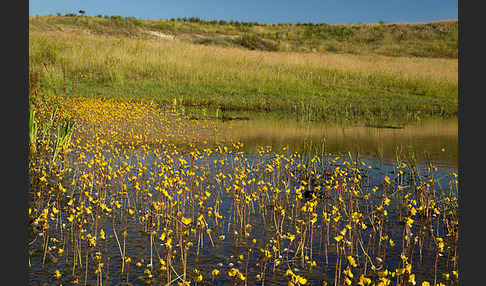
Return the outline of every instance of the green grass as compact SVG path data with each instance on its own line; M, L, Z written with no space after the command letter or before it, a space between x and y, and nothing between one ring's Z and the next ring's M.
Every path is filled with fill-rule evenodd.
M373 90L361 90L357 89L320 91L312 87L300 90L290 90L283 94L281 92L282 87L273 85L247 86L240 88L235 88L223 84L219 85L199 85L189 81L176 83L145 81L129 81L122 84L116 84L107 86L99 85L83 85L75 91L80 95L87 96L119 97L136 98L149 101L154 100L162 104L170 104L176 98L180 104L192 106L223 107L227 110L242 111L277 111L297 115L308 120L321 120L338 121L342 119L357 121L364 119L371 121L392 121L401 118L404 122L429 116L440 116L446 118L455 116L457 103L451 100L414 95L398 90L394 92L381 93Z
M149 21L79 17L30 17L29 65L31 76L35 74L43 88L50 93L96 97L111 97L153 101L161 104L172 103L176 98L180 104L218 108L222 107L228 110L279 112L307 120L328 121L404 122L431 117L449 118L457 116L457 60L413 57L392 57L373 55L334 54L260 51L267 43L248 36L245 40L248 49L195 44L184 40L165 40L138 37L125 31L143 31L144 25L166 24L203 26L214 29L210 24ZM104 32L92 32L102 27L106 28Z

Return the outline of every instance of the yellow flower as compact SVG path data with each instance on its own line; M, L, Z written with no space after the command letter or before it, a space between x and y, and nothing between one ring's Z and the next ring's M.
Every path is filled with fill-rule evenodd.
M444 248L444 244L443 239L439 237L439 238L436 239L437 241L438 248L440 252L442 252Z
M386 268L384 271L380 271L378 272L378 276L381 278L388 276L389 272Z
M360 277L358 284L358 285L363 286L370 285L371 283L371 279L366 277L362 274Z
M406 265L405 270L409 273L411 273L411 269L412 265L408 263L406 263Z
M421 284L421 286L430 286L430 283L426 281L423 281Z
M348 277L353 278L354 276L350 269L349 268L343 271L343 273Z
M414 220L408 217L405 219L405 221L406 225L410 227L411 227L414 221Z
M72 222L74 220L75 216L72 214L67 218L69 222Z
M361 226L364 231L367 227L365 223L361 222Z
M218 276L220 272L218 269L214 269L211 273L212 276L215 277L213 276Z
M61 274L59 270L55 270L55 271L54 275L56 279L60 279L62 275Z
M246 280L246 277L240 272L237 273L239 279L243 281Z
M164 241L166 237L166 233L164 232L160 235L159 239L162 241Z
M413 284L414 286L416 283L415 278L415 274L410 274L409 277L408 282Z
M351 256L347 256L347 259L348 261L351 266L356 267L357 265L354 258Z
M232 277L233 277L237 274L238 270L236 268L232 268L228 273L229 276Z
M290 234L289 233L288 238L290 241L291 242L295 239L295 235L294 234Z
M192 218L188 218L182 217L181 221L182 221L183 224L188 225L192 222Z
M387 184L390 184L390 178L387 176L386 175L384 179Z
M417 211L413 206L410 210L411 215L414 216L416 215Z
M64 194L66 191L66 190L59 182L58 184L59 190L61 190Z
M391 281L388 279L383 277L382 279L381 277L377 285L378 286L383 286L390 285Z
M390 199L389 198L385 198L383 203L384 203L385 206L389 205L390 201Z
M305 285L307 283L307 279L305 279L305 278L298 275L296 275L296 280L297 280L299 284Z

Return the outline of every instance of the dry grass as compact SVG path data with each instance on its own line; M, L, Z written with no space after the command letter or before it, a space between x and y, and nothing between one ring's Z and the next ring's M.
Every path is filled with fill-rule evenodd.
M236 46L249 49L281 51L332 53L344 53L393 56L411 56L435 58L450 58L457 59L458 53L458 20L423 23L360 24L331 25L325 24L270 24L240 23L196 22L160 20L140 20L133 18L110 17L106 19L97 17L42 17L29 17L30 31L51 31L64 30L87 31L92 34L125 36L145 39L158 37L146 32L159 32L171 35L183 41L209 45Z
M279 110L302 114L311 114L314 119L336 116L347 106L352 110L344 117L383 117L396 109L396 118L413 117L413 113L421 111L422 115L454 115L457 111L458 62L454 59L444 59L392 57L373 55L357 55L319 54L288 52L249 51L245 49L198 45L177 40L145 39L64 31L30 31L30 71L43 71L48 80L46 84L57 92L67 82L73 86L71 91L84 95L144 97L171 103L174 98L181 99L183 104L213 106L224 106L228 109L263 110ZM379 98L384 94L394 100Z
M280 74L279 72L299 71L301 69L310 70L337 70L341 71L366 74L383 73L409 78L420 78L428 80L457 82L458 76L458 61L454 59L439 59L404 57L391 57L375 55L329 54L312 54L308 53L251 51L238 48L226 48L214 46L201 46L178 41L173 42L162 40L144 40L132 39L114 36L101 36L68 32L37 32L33 31L30 36L33 46L40 38L48 38L53 41L56 46L68 48L63 50L61 56L77 66L106 61L107 57L119 60L122 69L135 69L139 71L149 66L157 65L161 68L172 64L198 72L202 69L206 72L211 70L226 73L240 73L242 77L248 78L254 75L260 76L277 71L272 74L290 78L291 74Z

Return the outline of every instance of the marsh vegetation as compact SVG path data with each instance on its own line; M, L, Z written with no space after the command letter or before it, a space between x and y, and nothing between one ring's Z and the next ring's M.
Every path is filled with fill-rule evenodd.
M458 238L457 175L453 169L439 168L432 163L418 163L404 156L379 168L372 161L320 152L292 152L284 148L274 151L271 146L260 146L256 152L245 152L243 143L229 140L211 141L221 132L213 121L192 121L173 108L162 109L154 105L110 99L74 97L62 100L43 97L49 104L39 100L32 103L34 128L29 159L30 186L29 227L29 283L101 285L186 284L245 285L283 283L295 285L350 285L434 283L457 283L458 260L457 243Z
M34 285L353 285L458 285L458 229L459 225L457 159L457 60L445 59L261 51L156 39L145 39L93 30L124 19L95 19L84 17L31 18L29 53L29 163L28 254L29 284ZM79 32L52 29L64 20ZM401 129L372 129L382 124L405 127ZM239 116L251 117L251 120L222 120ZM134 23L134 27L145 28L150 22ZM441 122L425 120L435 116Z

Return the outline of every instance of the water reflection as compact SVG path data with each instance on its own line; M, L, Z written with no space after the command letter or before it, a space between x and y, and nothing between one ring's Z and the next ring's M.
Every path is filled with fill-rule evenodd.
M258 145L263 146L271 145L275 151L285 147L290 150L300 152L307 151L322 152L335 154L356 155L374 158L379 161L391 162L396 160L398 156L403 159L410 159L414 156L418 163L430 162L442 167L457 168L458 162L458 125L457 120L430 120L404 126L400 129L367 127L363 124L359 126L347 126L331 125L324 123L309 122L305 123L282 119L280 120L257 119L244 121L228 121L220 124L221 138L228 140L239 140L244 143L248 151L254 151Z

